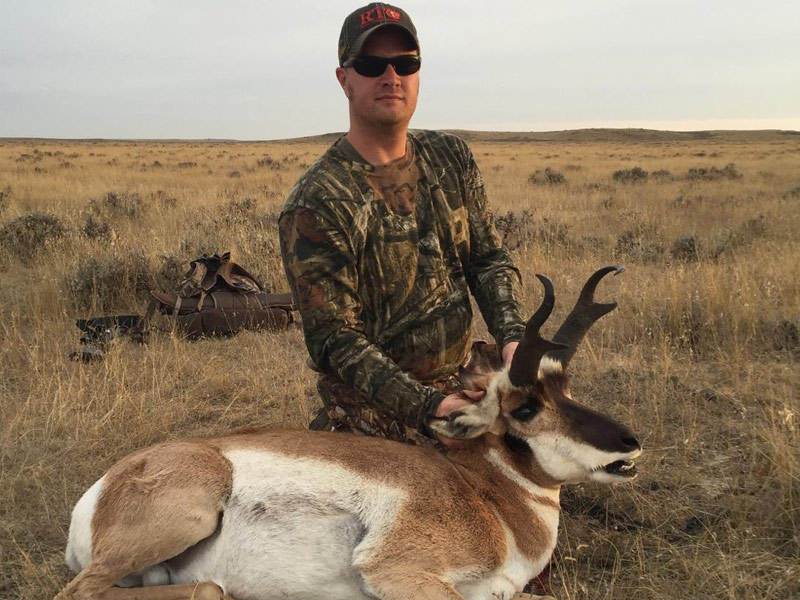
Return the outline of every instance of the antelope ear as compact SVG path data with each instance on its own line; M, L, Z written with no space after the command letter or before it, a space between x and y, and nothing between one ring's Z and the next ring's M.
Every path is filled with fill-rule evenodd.
M462 370L459 375L459 379L463 389L471 391L486 391L488 388L492 378L493 372L470 371Z
M496 397L486 397L480 401L457 410L443 417L427 416L427 424L430 430L443 436L455 439L470 439L478 437L489 431L498 419L500 410Z

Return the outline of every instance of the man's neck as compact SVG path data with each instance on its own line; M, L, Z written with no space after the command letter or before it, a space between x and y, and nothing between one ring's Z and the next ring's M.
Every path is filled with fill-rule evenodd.
M372 165L383 165L403 157L406 151L407 126L377 130L373 129L366 130L352 125L346 136L347 140L360 155Z

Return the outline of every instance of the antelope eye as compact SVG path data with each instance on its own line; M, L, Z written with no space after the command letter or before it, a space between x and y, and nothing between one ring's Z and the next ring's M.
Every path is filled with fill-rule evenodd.
M510 415L515 419L524 422L531 420L539 411L538 407L536 407L530 404L524 404L511 411Z

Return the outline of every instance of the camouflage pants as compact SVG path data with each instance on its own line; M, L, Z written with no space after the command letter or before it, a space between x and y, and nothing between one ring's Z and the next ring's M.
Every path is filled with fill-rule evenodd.
M371 406L352 389L334 376L321 373L318 378L317 388L325 406L311 425L311 429L321 429L381 437L412 445L420 445L443 449L442 445L434 439L428 437L415 428L406 425L400 421L380 412ZM463 368L466 373L473 372L478 365L496 369L500 364L499 352L496 345L477 342L473 344L468 362ZM422 381L425 385L433 387L446 396L463 388L457 373L447 377L433 381Z

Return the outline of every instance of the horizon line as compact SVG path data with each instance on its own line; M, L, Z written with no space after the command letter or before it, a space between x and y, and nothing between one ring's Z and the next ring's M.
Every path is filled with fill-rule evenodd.
M774 133L794 135L800 135L800 130L773 128L743 129L661 129L637 127L580 127L574 128L545 130L513 129L494 130L478 129L444 128L437 130L451 132L460 132L468 134L527 134L531 135L558 134L585 132L639 132L677 134L745 133ZM186 138L172 137L166 138L128 137L58 137L36 136L0 136L0 142L9 141L84 141L171 142L231 142L246 143L285 142L345 135L346 131L334 131L293 137L273 138L225 138L217 137L195 138ZM420 131L425 129L419 128L409 128L410 131Z

